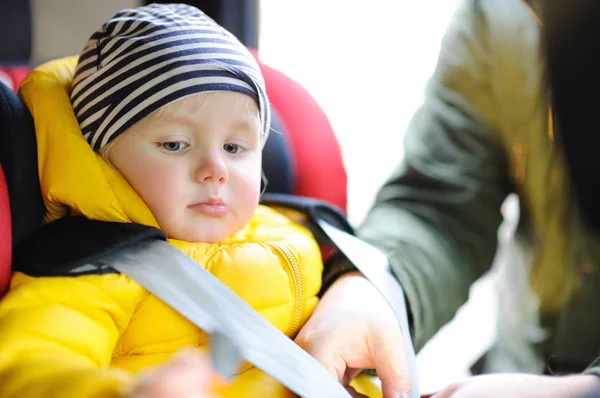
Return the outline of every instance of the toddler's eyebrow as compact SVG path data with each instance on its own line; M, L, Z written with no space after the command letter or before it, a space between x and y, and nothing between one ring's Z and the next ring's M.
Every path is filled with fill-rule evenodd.
M236 129L247 130L253 132L257 132L260 128L260 122L258 118L250 116L244 117L234 120L231 125Z

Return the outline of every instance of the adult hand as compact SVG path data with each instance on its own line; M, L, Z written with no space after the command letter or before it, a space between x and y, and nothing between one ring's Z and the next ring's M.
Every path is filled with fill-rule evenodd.
M410 387L410 376L404 351L403 339L399 323L393 311L385 299L373 285L360 272L352 272L342 276L328 289L312 315L296 338L296 342L320 362L346 386L363 369L375 369L382 383L383 398L409 397Z
M218 392L226 386L226 381L213 368L207 355L194 348L186 348L177 353L171 360L157 367L144 372L140 377L138 381L125 396L129 398L215 398L224 396Z
M545 376L525 374L492 374L472 377L463 382L451 385L431 398L503 398L508 397L531 398L579 398L585 393L600 385L600 379L592 375L562 376Z

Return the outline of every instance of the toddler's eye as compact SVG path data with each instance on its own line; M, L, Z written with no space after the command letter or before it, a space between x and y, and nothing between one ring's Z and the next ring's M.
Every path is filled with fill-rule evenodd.
M178 152L188 147L189 145L182 141L171 141L169 142L165 142L160 145L167 151L172 152Z
M234 154L238 153L242 148L239 145L235 144L224 144L223 148L224 148L225 151L229 153Z

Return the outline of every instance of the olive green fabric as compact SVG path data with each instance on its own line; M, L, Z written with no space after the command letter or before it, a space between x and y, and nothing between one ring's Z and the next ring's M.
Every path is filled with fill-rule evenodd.
M508 266L520 264L516 259L526 259L526 283L536 300L521 304L535 309L535 318L548 337L530 336L531 348L542 360L546 371L559 370L582 371L592 363L600 352L600 286L598 242L587 238L572 202L560 149L554 142L547 90L543 77L543 57L539 42L541 25L536 12L538 4L531 6L519 0L463 0L444 37L436 69L427 86L424 104L414 117L405 136L403 161L378 194L376 202L358 232L361 237L385 250L391 260L393 270L405 289L411 310L414 340L417 351L449 320L467 299L470 286L489 269L496 252L498 227L502 221L501 206L508 194L518 193L521 209L521 219L507 258ZM510 319L513 314L500 314L499 323ZM506 332L498 340L519 339ZM529 333L521 327L519 333Z

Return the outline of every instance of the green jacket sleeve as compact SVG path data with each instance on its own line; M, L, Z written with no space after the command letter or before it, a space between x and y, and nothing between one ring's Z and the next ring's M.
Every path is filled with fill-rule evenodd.
M436 69L427 86L424 104L413 118L405 135L403 161L379 192L374 205L358 232L360 237L384 250L389 256L394 273L403 286L410 307L414 348L419 350L429 338L454 316L455 312L467 299L470 285L488 269L494 256L497 242L496 235L501 219L500 206L511 188L507 178L507 162L495 125L497 109L490 87L486 25L477 0L463 1L444 37Z

